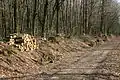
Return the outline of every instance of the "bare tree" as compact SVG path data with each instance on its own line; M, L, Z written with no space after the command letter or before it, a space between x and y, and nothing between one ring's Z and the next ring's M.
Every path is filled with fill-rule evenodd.
M17 33L17 0L14 0L14 33Z
M48 37L54 35L55 35L59 33L63 33L67 35L65 36L79 36L84 33L87 34L93 35L98 33L100 32L106 34L117 33L115 32L120 33L119 28L119 7L118 3L114 0L72 0L18 0L1 0L0 3L0 21L1 19L0 26L0 30L1 36L5 36L4 37L11 33L15 33L19 31L16 29L20 29L20 32L23 33L28 33L34 35L40 35L45 38L45 33Z

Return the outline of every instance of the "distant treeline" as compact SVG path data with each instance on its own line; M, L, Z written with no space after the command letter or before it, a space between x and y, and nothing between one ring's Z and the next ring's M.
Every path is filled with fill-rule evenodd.
M100 33L109 34L119 34L120 32L120 25L119 21L120 7L118 3L116 1L112 0L0 0L0 35L2 38L5 37L10 34L15 33L27 33L33 35L39 36L46 37L54 35L61 33L65 34L67 36L79 36L83 34L88 34L92 35Z

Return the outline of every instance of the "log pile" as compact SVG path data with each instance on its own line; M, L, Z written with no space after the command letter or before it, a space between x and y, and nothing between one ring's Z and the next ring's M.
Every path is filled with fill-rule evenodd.
M24 51L29 51L33 50L38 49L38 45L36 40L35 37L28 34L25 34L21 35L12 35L10 38L9 45L13 45L19 49L19 50L23 52Z

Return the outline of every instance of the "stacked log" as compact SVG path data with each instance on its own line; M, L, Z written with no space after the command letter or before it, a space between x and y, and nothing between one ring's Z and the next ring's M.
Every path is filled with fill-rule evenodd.
M9 42L9 45L13 45L15 43L14 39L11 38Z
M9 40L9 45L13 45L18 48L19 48L19 50L23 52L24 51L29 51L33 50L38 49L38 45L36 40L35 37L28 34L24 34L21 36L19 35L15 36L17 35L11 36L10 42Z

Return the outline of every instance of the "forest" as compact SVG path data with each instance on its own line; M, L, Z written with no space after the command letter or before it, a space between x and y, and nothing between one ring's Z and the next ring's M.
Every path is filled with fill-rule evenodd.
M1 0L0 3L0 34L1 40L10 34L17 33L27 33L32 35L44 37L48 38L50 36L54 36L58 34L65 34L66 36L79 37L79 36L84 34L95 35L99 33L102 33L107 35L112 34L119 34L120 32L120 22L119 24L120 7L116 0L112 0Z
M120 0L105 0L0 0L0 80L120 80Z

